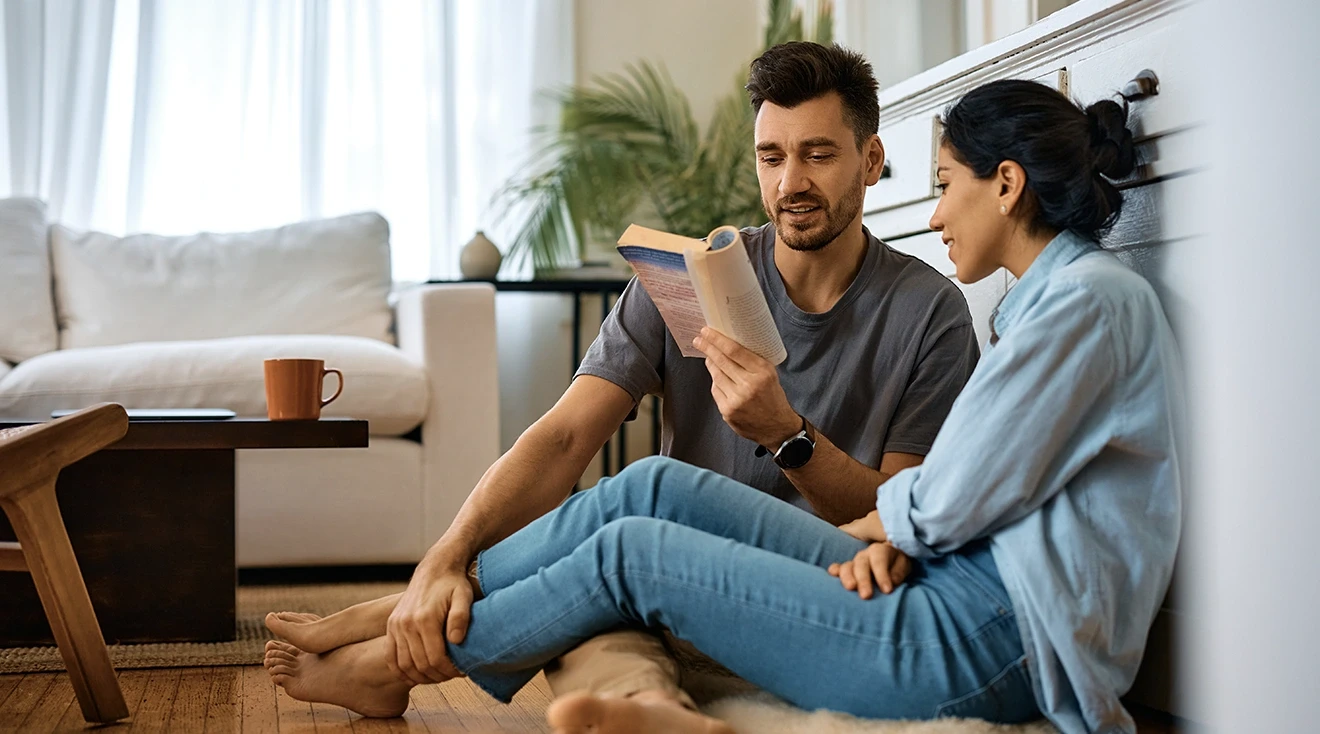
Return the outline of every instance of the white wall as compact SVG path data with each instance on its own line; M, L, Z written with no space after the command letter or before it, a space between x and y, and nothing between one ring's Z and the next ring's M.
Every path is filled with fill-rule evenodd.
M714 110L716 100L739 86L739 79L745 80L747 65L755 56L761 42L761 0L667 0L663 3L644 0L577 0L576 36L577 40L577 80L586 84L594 75L621 72L627 64L643 59L662 62L680 87L688 94L697 121L704 128Z
M1209 236L1176 250L1175 268L1189 315L1183 346L1188 366L1194 493L1187 497L1187 536L1197 549L1184 562L1186 592L1201 621L1183 645L1184 669L1191 671L1199 719L1218 732L1316 732L1320 715L1320 636L1315 615L1320 607L1320 564L1316 564L1320 496L1314 459L1320 443L1320 331L1315 324L1320 308L1320 251L1310 233L1313 213L1320 209L1320 192L1313 181L1320 159L1312 134L1320 123L1315 75L1293 71L1315 69L1313 30L1320 21L1320 7L1311 0L1202 0L1181 52L1193 56L1206 128L1204 150L1213 151L1200 195L1167 212L1171 219L1202 221Z
M588 83L594 75L622 72L627 64L643 59L663 63L680 88L687 93L697 122L704 130L719 98L737 89L762 42L763 0L671 0L661 3L638 0L576 0L576 77L579 84ZM500 294L496 302L499 334L502 450L507 450L524 430L554 404L570 381L571 302L567 296ZM641 415L629 432L629 457L639 457L649 449L650 399L643 402ZM599 298L583 298L583 349L595 338L600 310ZM607 245L588 249L587 259L611 257L614 251ZM593 485L599 473L593 465L584 477L583 485Z

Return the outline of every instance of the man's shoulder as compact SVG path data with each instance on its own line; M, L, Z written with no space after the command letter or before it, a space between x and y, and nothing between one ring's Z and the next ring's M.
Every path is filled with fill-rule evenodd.
M971 319L965 297L953 280L919 257L898 250L868 232L870 246L878 249L875 267L878 271L876 280L881 290L891 292L894 298L917 305L927 304L957 311L970 325Z
M771 222L762 225L745 227L740 229L745 248L751 251L759 251L767 247L773 247L775 239L775 231Z

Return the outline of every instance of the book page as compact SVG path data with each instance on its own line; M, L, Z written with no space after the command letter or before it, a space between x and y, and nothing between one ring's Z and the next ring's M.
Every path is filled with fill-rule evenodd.
M645 290L654 303L684 356L705 358L703 354L692 346L692 341L707 323L685 263L682 246L705 248L704 243L694 239L681 237L632 225L619 240L618 250L634 269Z
M688 252L686 257L696 293L703 307L707 323L773 364L780 364L786 359L787 353L739 232L735 227L726 226L715 229L707 239L711 248L703 252Z

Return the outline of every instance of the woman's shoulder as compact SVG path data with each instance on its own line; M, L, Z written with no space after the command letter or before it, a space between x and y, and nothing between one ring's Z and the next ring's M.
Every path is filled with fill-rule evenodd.
M1096 249L1059 269L1050 280L1048 290L1093 304L1096 310L1104 314L1116 339L1116 345L1125 363L1131 355L1150 348L1152 339L1158 339L1168 332L1168 325L1162 304L1154 288L1147 279L1127 266L1111 252Z
M1086 297L1094 298L1101 304L1113 309L1134 304L1150 305L1152 301L1158 305L1158 299L1152 286L1144 277L1127 266L1111 252L1097 249L1056 270L1046 290L1057 292L1077 291Z

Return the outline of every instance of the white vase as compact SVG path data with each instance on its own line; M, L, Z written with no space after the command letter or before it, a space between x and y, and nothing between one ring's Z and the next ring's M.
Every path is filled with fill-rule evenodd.
M498 248L479 230L475 235L463 248L460 255L460 272L465 279L494 279L498 273L502 262L502 255Z

